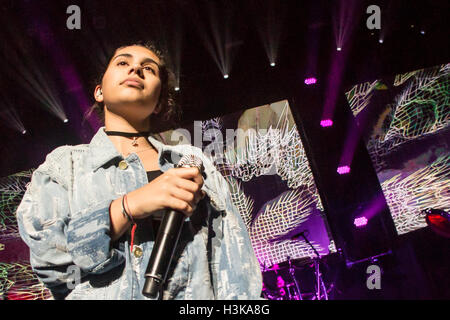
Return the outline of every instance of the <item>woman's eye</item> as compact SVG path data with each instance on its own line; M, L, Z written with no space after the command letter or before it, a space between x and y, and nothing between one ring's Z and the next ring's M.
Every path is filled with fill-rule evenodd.
M155 70L148 66L145 66L144 69L148 71L150 71L154 74L155 74Z
M151 71L154 74L156 74L156 72L152 67L148 66L144 66L143 69L147 71ZM125 61L119 61L117 64L117 66L122 66L127 65L129 64Z

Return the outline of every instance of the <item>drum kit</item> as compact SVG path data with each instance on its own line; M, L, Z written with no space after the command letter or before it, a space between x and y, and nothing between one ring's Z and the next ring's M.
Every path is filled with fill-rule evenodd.
M286 257L287 263L282 264L286 266L280 268L280 264L276 264L270 267L262 266L263 275L271 274L272 279L274 275L276 280L276 286L267 287L263 282L263 293L262 297L271 300L329 300L329 293L335 285L331 284L327 288L323 280L322 274L320 270L321 258L319 254L311 243L309 242L304 233L300 233L297 238L291 238L291 240L298 240L300 236L304 238L306 243L308 243L312 248L315 254L315 258L312 258L312 262L302 266L298 266L294 264L290 256ZM310 269L313 269L314 281L314 289L308 288L310 292L303 292L300 287L301 283L297 280L296 271L305 273L311 279L311 274Z

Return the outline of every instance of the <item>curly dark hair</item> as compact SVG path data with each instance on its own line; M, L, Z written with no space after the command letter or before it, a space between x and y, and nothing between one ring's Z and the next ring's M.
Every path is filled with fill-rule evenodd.
M115 52L119 49L130 46L140 46L148 49L154 53L159 58L160 62L159 76L161 83L161 89L158 103L161 107L160 113L150 115L150 129L151 133L158 133L169 128L173 128L178 125L181 117L181 109L175 101L175 75L167 65L163 51L158 48L153 42L147 41L136 41L129 44L120 45L110 53L108 58L100 73L96 78L94 82L94 87L102 82L103 77L108 67L111 60L114 56ZM85 118L90 117L94 111L99 117L104 126L105 115L104 112L104 103L95 102L86 113Z

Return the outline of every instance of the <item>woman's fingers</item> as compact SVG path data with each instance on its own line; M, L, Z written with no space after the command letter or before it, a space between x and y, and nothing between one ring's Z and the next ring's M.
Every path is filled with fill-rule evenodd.
M150 215L154 212L166 208L171 208L182 212L189 216L194 212L197 203L206 195L201 189L204 181L198 169L196 168L174 168L167 171L162 175L158 177L143 187L131 192L129 197L132 201L134 213L133 217L137 219L144 218Z
M198 168L194 167L189 167L191 168L177 168L168 170L168 173L170 170L171 174L172 174L184 179L191 180L200 186L200 189L203 185L204 181L202 176Z
M190 203L182 200L176 197L172 197L170 200L171 205L169 206L173 209L177 211L179 211L183 213L187 216L190 217L195 209L195 207L192 207Z
M194 200L196 204L199 201L203 198L205 193L201 189L201 185L198 184L190 180L182 179L180 178L175 182L177 187L187 191L193 194L195 199Z

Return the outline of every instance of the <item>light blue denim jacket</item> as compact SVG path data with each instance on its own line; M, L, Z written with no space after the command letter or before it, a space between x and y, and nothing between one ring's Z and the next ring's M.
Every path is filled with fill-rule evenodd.
M46 156L46 160L33 173L31 181L17 210L17 217L20 234L30 249L30 262L39 279L50 289L55 298L78 299L146 299L141 292L145 281L144 274L152 249L155 237L151 228L146 228L145 241L137 241L132 252L129 244L130 237L126 235L113 243L110 237L109 208L111 201L148 183L147 174L139 157L134 152L124 159L101 127L88 144L58 147ZM189 145L167 146L151 136L147 139L158 150L160 170L164 172L173 167L183 154L194 154L201 158L205 168L203 189L207 195L203 212L197 212L185 223L179 244L163 295L164 299L259 299L262 285L261 272L245 226L236 208L232 202L227 183L208 158L204 156L200 149ZM125 160L128 166L119 168L118 162ZM141 251L142 255L134 254Z

